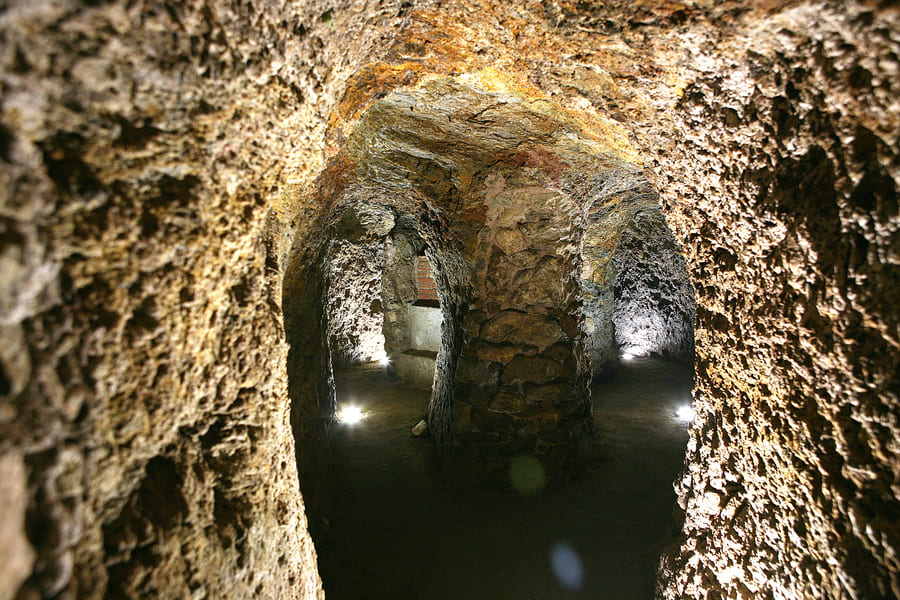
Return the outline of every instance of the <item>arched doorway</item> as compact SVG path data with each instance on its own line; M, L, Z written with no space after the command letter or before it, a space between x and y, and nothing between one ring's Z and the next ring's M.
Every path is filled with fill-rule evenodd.
M346 153L333 161L344 177L322 203L331 208L322 231L360 232L369 202L389 208L394 223L378 234L383 253L369 252L381 266L381 308L390 325L381 327L386 357L399 361L406 352L427 351L411 338L409 314L415 308L438 308L442 323L427 411L431 438L443 464L442 479L463 475L467 483L488 481L519 493L498 497L489 491L465 492L466 513L459 513L459 496L447 496L435 470L424 468L413 478L382 467L419 454L411 445L410 425L378 431L365 472L344 488L342 504L332 517L332 530L346 535L341 556L322 559L335 569L327 586L351 585L336 597L356 597L377 584L385 596L407 590L390 588L398 577L413 582L420 573L465 572L467 538L489 550L468 581L432 583L428 593L454 588L463 597L473 597L470 582L481 593L566 587L583 595L598 593L633 562L634 554L617 555L615 538L638 526L630 513L606 530L596 519L643 496L632 487L624 497L608 493L619 474L601 471L608 453L590 456L603 395L598 393L592 408L589 392L591 373L618 362L617 315L628 314L629 296L623 290L661 275L642 273L638 245L654 228L641 225L648 215L659 215L655 192L640 168L616 156L597 153L589 143L561 141L552 133L565 127L565 118L534 112L519 99L475 90L455 80L438 80L413 91L403 91L373 103L349 134ZM311 308L325 350L319 360L327 374L316 379L315 368L297 375L320 383L306 386L329 406L332 345L342 344L325 310ZM603 578L562 581L547 556L557 550L592 566ZM640 573L621 587L625 594L653 584L653 544L642 536L638 550L645 552ZM670 519L674 473L656 469L655 488L663 502L643 511ZM439 306L423 306L417 274L422 257L431 268ZM320 277L319 294L343 295L343 282L331 293L327 281L338 282L354 269ZM572 486L541 497L538 493L588 470L588 475ZM632 476L647 472L646 465L617 461ZM353 441L375 430L347 428L343 439ZM598 498L618 497L619 504L598 510ZM415 533L418 526L427 528L428 553ZM498 574L505 563L513 566L516 582ZM355 271L375 283L378 267ZM373 295L361 294L356 306L374 306ZM356 569L368 561L379 567L361 575ZM449 556L437 570L432 557L438 553ZM327 249L310 259L324 265ZM647 315L666 313L659 301ZM621 324L625 343L636 336ZM369 538L357 537L372 524ZM666 527L657 523L650 537ZM327 424L333 411L319 416Z

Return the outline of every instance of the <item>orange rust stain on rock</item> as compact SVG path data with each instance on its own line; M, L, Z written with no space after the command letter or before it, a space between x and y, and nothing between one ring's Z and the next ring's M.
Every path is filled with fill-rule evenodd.
M428 12L427 9L414 12L409 28L404 37L403 47L420 47L426 49L426 54L423 59L430 69L446 74L451 74L457 69L468 70L476 57L471 46L470 39L471 35L467 28L439 10Z
M425 73L425 69L421 64L413 62L406 62L396 65L392 65L384 63L372 63L361 68L348 83L346 91L332 120L331 126L336 125L335 121L336 117L346 121L354 120L373 102L387 95L396 88L415 85Z
M341 152L330 160L317 181L315 195L318 204L323 204L330 199L338 198L347 186L355 169L356 165L345 152Z

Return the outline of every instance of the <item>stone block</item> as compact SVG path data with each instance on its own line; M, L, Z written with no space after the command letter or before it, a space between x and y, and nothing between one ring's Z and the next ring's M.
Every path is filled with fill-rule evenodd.
M476 354L480 361L495 362L505 364L509 362L515 356L519 353L519 349L513 346L503 346L499 347L491 346L485 346L477 350Z
M418 302L409 306L409 325L411 345L412 349L429 351L437 353L441 346L441 329L443 318L441 308L426 305Z
M508 383L519 380L541 384L548 383L557 379L575 374L555 361L543 356L516 356L505 368L501 376L501 382Z
M481 335L486 341L497 343L509 343L526 346L535 346L542 350L566 338L565 334L557 322L551 318L543 315L510 311L503 311L488 321L482 326Z
M430 388L433 384L437 352L418 350L409 350L393 358L393 364L399 380L405 384L423 388Z

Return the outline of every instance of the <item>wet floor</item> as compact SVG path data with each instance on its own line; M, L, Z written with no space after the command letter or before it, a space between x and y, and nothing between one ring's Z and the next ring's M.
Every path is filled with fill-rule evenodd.
M656 556L672 539L674 496L671 486L681 467L687 439L686 424L676 418L676 410L690 401L690 372L686 367L657 359L636 358L611 377L591 388L595 411L595 466L574 484L530 498L502 492L464 492L443 488L433 467L428 440L413 438L410 430L425 412L428 393L393 383L378 365L364 365L337 377L338 404L357 404L367 415L357 426L336 425L331 435L335 470L335 503L330 529L317 543L327 600L563 600L567 599L634 600L652 599Z

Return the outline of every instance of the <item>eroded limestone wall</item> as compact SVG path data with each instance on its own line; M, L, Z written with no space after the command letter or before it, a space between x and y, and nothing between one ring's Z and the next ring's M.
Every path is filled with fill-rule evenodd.
M658 206L649 205L636 210L620 238L612 259L615 276L612 321L614 325L616 345L620 352L638 356L654 354L690 363L693 359L695 310L694 293L684 258Z
M384 339L382 334L381 285L384 245L382 239L368 243L356 244L345 241L337 241L332 244L325 258L327 274L327 288L324 295L332 355L333 366L337 368L374 360L384 354Z
M7 2L0 9L0 397L0 450L4 481L0 598L91 598L186 597L229 598L316 598L322 595L298 486L284 375L286 349L281 321L280 251L282 226L269 210L293 154L308 143L315 121L306 101L321 84L308 61L316 44L319 13L313 4L255 7L241 3ZM287 144L283 127L295 130Z
M898 451L900 344L896 303L900 257L897 188L899 180L897 92L900 45L898 13L855 4L799 4L770 19L747 24L727 57L716 56L685 90L676 115L678 134L658 164L662 175L660 186L673 227L686 249L697 292L697 422L691 429L685 473L677 484L680 505L685 508L684 539L667 561L663 577L665 598L884 598L900 596L900 500Z
M0 276L2 493L14 509L2 522L3 589L61 597L101 597L107 588L140 595L185 595L205 589L209 597L316 597L317 585L293 474L280 369L285 350L279 323L280 271L292 242L312 239L331 193L307 187L342 147L359 114L377 97L418 82L423 73L472 76L503 91L511 79L562 106L585 136L615 141L615 153L645 162L660 192L670 228L683 248L698 296L696 421L679 490L684 536L661 570L661 596L673 598L876 598L898 596L898 370L897 293L898 17L890 2L682 2L459 0L452 3L145 3L9 2L0 10L2 239ZM454 193L484 177L474 168L420 169L422 156L395 155L394 167L424 174L413 186L448 200L451 211L407 209L433 228L430 251L445 314L445 356L437 368L455 374L469 269L452 245L473 237L479 206ZM299 381L295 396L316 400L291 406L301 473L325 455L318 401L327 405L327 362L316 320L299 364L314 367L314 379ZM432 419L438 440L451 439L451 390L437 390ZM550 182L561 173L533 147L510 158L521 169L541 164ZM284 290L322 294L320 284L291 272ZM450 126L459 135L504 111L477 112ZM543 145L555 131L541 118L520 122ZM462 155L486 157L483 145L460 145ZM161 511L153 490L165 490L174 501ZM337 167L323 187L339 188L343 174ZM443 240L453 220L458 240Z
M455 404L456 422L455 459L465 466L467 478L492 480L506 486L510 481L509 461L524 457L541 461L546 472L537 479L538 490L549 481L558 482L574 476L589 453L592 422L579 327L578 232L573 217L580 212L570 197L512 176L509 180L495 171L485 182L486 219L471 260L476 264L472 297L462 327L467 333L456 376Z
M325 278L323 298L333 368L339 368L358 363L377 360L385 356L385 345L382 330L383 317L382 300L382 277L385 261L385 238L394 226L394 213L383 207L363 204L347 210L329 227L330 240L321 267Z

